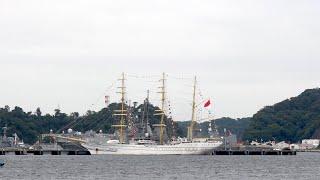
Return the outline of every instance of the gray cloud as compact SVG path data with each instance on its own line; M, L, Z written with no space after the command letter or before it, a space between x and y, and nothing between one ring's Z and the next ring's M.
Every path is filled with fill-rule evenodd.
M191 84L190 78L195 74L199 76L200 86L205 95L214 99L216 116L227 116L238 117L249 116L265 105L269 105L288 97L296 95L305 89L319 86L319 69L320 25L317 21L320 17L319 2L314 0L300 1L291 0L241 1L234 0L228 1L154 1L97 1L78 0L68 1L48 1L44 0L22 1L1 0L0 5L0 80L2 85L0 89L0 105L19 105L28 110L34 110L38 106L43 107L43 111L50 112L60 104L66 112L77 111L84 112L89 108L101 108L103 104L102 94L108 93L112 95L112 100L117 100L117 96L113 95L113 91L105 92L107 87L118 78L122 71L132 74L149 75L158 75L164 71L173 77L184 75L187 79L178 81L173 78L168 82L170 99L174 106L174 112L178 119L187 119L190 113L188 100L191 92L185 84ZM146 83L143 81L155 81L156 78L148 79L128 78L128 95L133 100L141 100L145 94L145 90L154 88L158 85L153 82ZM158 95L153 93L155 104Z

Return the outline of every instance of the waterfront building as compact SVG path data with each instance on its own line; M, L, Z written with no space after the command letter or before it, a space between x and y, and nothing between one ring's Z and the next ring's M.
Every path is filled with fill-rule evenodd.
M303 139L302 142L302 144L311 145L314 147L312 148L317 148L319 146L320 142L320 140L318 139Z

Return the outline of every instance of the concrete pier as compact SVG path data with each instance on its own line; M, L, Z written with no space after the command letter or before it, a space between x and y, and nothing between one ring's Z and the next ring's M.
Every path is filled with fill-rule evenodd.
M211 155L295 155L297 154L296 151L288 150L223 150L217 149L212 151Z
M14 149L0 149L0 155L91 155L89 151L83 150L32 150Z

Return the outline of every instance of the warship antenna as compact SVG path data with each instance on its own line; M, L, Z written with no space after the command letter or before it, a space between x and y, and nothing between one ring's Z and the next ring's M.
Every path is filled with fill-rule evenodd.
M165 106L166 95L165 97L166 90L165 85L166 77L165 79L166 74L164 72L162 75L162 79L160 81L162 82L162 86L158 88L160 88L160 90L161 91L157 92L161 94L161 105L160 110L156 110L157 113L153 115L156 115L161 116L160 124L156 124L152 126L156 127L160 127L160 135L159 139L161 146L163 143L164 137L164 128L167 126L164 124L165 112L164 110Z
M149 90L147 90L147 94L146 105L146 117L145 128L145 132L143 133L148 133L149 118L149 92L150 94Z
M148 110L149 112L149 106L148 108L149 100L149 90L147 90L147 96L145 100L144 99L143 113L142 111L141 126L144 134L145 136L148 131L148 123L149 119L148 118L149 114Z
M196 75L194 78L193 93L192 109L192 114L190 126L188 128L188 138L191 142L193 139L193 132L195 123L196 115L195 117L196 101L196 86L197 82Z
M127 110L125 108L126 104L125 99L126 90L125 83L125 75L123 72L122 75L120 79L117 80L121 81L121 86L117 88L121 89L120 90L120 92L116 92L122 95L121 96L121 109L119 110L114 110L115 114L112 115L116 116L120 116L120 124L111 126L117 128L118 128L120 132L119 131L120 135L119 141L122 145L124 142L124 131L126 127L125 123L125 119L127 115Z
M109 95L105 95L105 105L107 109L110 104L110 96Z

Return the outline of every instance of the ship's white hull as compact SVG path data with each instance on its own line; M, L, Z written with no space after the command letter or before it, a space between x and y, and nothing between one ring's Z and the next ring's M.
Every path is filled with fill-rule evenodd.
M101 154L127 155L195 155L210 154L212 151L214 149L222 144L222 142L201 142L197 143L183 143L172 145L148 145L126 144L110 144L100 145L90 144L84 143L83 146L88 149L92 155Z

